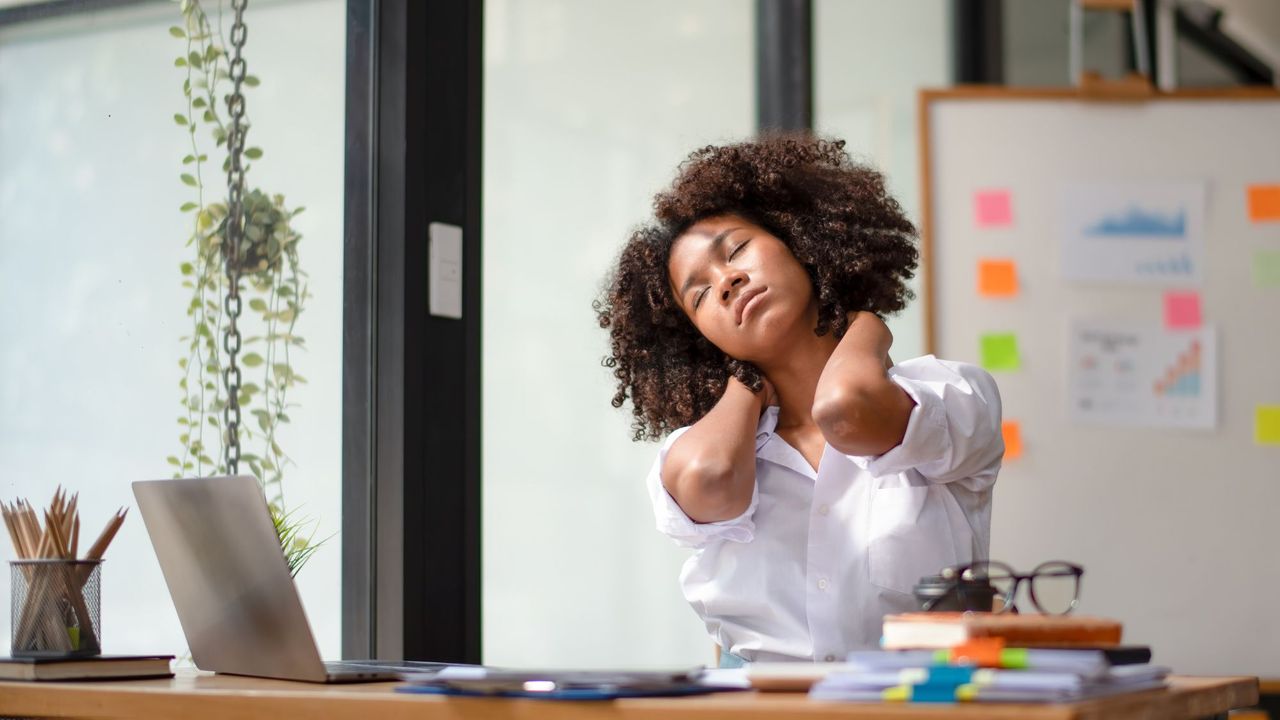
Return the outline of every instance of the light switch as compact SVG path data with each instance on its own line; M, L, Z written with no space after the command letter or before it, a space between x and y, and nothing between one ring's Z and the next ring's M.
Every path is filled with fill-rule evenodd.
M429 311L431 315L458 319L462 319L462 228L455 225L434 222L429 224Z

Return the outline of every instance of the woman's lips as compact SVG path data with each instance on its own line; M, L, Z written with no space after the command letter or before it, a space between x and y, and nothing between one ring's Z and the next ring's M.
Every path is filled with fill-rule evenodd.
M758 305L763 294L766 292L767 288L761 288L753 290L748 290L741 295L735 304L735 319L737 324L741 325L748 312Z

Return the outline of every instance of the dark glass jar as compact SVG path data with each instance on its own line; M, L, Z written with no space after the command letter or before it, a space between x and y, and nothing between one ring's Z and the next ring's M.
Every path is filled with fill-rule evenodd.
M994 605L996 590L986 579L964 579L948 578L941 575L923 576L912 590L921 610L936 612L991 612Z

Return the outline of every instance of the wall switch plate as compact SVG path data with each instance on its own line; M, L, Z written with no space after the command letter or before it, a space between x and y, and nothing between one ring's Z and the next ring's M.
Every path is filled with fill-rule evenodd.
M429 313L434 316L462 319L462 228L455 225L434 222L429 224Z

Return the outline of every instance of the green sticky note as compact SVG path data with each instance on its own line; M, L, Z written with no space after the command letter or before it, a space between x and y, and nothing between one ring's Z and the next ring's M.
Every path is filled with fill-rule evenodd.
M1016 335L1011 333L1000 333L998 334L985 334L981 336L981 363L984 368L991 371L1011 371L1020 369L1020 360Z
M1255 428L1255 442L1260 445L1280 445L1280 405L1260 405L1256 407Z
M1272 250L1255 250L1253 258L1253 276L1255 286L1263 288L1280 288L1280 251Z

